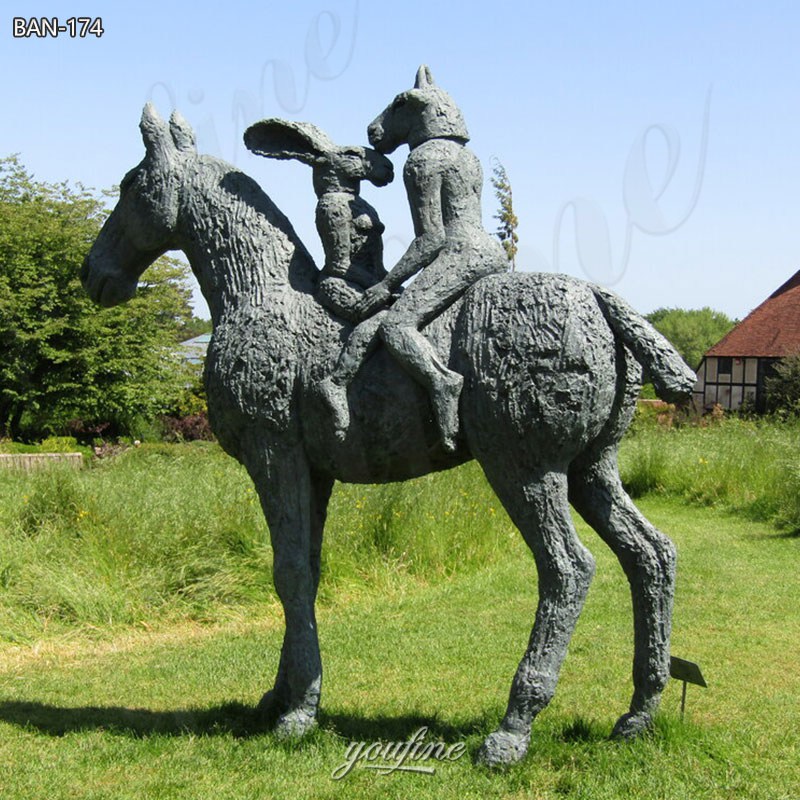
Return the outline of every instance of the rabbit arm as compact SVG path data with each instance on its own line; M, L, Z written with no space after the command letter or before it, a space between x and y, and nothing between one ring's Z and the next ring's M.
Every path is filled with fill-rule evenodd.
M316 226L322 242L325 255L325 261L323 272L328 275L345 276L350 266L351 258L351 230L353 223L349 195L334 194L324 196L318 203L316 213Z

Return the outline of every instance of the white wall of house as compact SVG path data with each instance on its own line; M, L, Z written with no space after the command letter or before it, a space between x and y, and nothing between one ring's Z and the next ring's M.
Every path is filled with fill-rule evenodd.
M707 410L718 404L727 410L739 410L744 403L754 407L757 399L759 370L758 365L759 359L754 357L722 357L706 356L697 370L697 382L694 389L694 401L697 406Z

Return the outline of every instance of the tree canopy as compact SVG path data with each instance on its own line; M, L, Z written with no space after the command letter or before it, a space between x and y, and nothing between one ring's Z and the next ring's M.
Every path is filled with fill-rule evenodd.
M180 358L174 345L192 318L186 268L174 259L162 258L145 272L136 297L124 306L101 310L89 300L80 283L79 273L84 258L98 232L106 212L101 200L82 187L36 182L15 156L0 159L0 406L0 435L30 438L65 432L74 421L110 423L117 433L130 433L139 419L151 419L169 409L186 386Z
M774 366L774 374L766 380L767 409L772 412L795 417L800 415L800 352L779 360Z
M723 313L715 311L708 307L697 309L661 308L645 316L656 329L665 336L678 351L686 363L694 370L698 367L706 351L720 340L735 326L736 322Z

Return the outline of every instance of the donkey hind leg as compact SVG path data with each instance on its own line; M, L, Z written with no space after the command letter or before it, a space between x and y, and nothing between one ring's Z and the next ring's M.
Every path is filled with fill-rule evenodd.
M324 526L326 520L328 504L334 480L311 475L311 508L310 565L314 599L316 597L320 576L321 552ZM266 693L260 702L258 708L259 715L269 724L273 724L290 709L290 689L288 667L290 659L289 637L285 635L280 656L279 665L273 688Z
M506 713L498 729L487 737L478 753L478 761L491 766L514 763L527 754L532 720L552 699L567 647L594 573L594 559L577 537L569 512L566 475L562 472L544 472L534 481L522 477L521 471L506 464L501 481L486 473L491 483L533 553L538 571L539 598L535 621L528 645L512 684Z
M614 445L592 458L574 462L569 473L570 500L583 518L609 546L617 557L629 581L632 597L634 629L633 695L629 711L617 721L611 736L623 738L636 736L650 726L669 675L669 647L676 564L676 550L671 541L644 518L621 486Z
M322 527L330 489L326 481L313 480L305 457L298 448L289 452L273 453L249 461L247 465L256 486L269 529L273 552L273 580L284 611L286 626L277 676L273 689L265 695L258 709L269 722L275 721L276 732L288 736L300 736L315 727L321 689L322 671L314 609L314 605L319 574L319 561Z

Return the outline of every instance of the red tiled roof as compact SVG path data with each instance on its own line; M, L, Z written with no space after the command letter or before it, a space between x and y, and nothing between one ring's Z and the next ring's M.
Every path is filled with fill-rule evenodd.
M782 357L800 352L800 270L799 270L715 345L707 351L706 356L761 357Z

